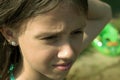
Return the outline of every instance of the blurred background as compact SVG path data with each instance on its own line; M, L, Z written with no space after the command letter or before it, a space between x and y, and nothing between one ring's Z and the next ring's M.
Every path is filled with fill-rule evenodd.
M116 32L117 30L118 40L115 41L118 42L113 44L111 45L114 46L114 48L111 48L110 43L109 45L105 45L103 43L104 47L105 48L103 49L101 47L101 45L98 45L97 47L92 44L93 42L89 45L87 49L82 52L77 60L70 71L68 75L66 80L120 80L120 0L101 0L109 4L110 5L111 5L112 10L113 14L113 18L110 22L111 25L112 23L112 28L113 26ZM114 40L116 39L112 39L114 38L114 36L109 35L110 32L109 31L107 36L106 34L105 37L108 36L107 39L103 40L104 42L106 44L106 42L109 42L110 40ZM101 39L97 38L98 41L101 42ZM112 32L113 34L115 33L114 31ZM111 39L108 39L108 37L111 38ZM100 48L101 48L100 50L97 49ZM104 50L105 49L106 47L106 50ZM114 52L109 52L112 51ZM101 37L100 35L99 37ZM103 37L101 38L103 39Z

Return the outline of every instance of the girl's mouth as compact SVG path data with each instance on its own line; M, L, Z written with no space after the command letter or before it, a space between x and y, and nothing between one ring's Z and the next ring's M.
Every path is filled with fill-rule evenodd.
M62 63L53 65L55 68L61 71L68 71L71 67L72 66L72 62L68 62L70 63Z

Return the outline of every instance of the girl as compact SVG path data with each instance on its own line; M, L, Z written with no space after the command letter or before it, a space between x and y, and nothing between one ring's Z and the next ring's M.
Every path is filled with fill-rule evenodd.
M0 3L0 57L0 79L3 80L63 80L69 71L71 67L80 53L97 35L102 29L105 24L110 20L111 16L111 10L109 6L109 5L97 0L44 0L1 0Z

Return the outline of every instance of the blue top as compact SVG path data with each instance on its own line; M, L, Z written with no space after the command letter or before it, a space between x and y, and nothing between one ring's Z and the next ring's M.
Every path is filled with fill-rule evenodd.
M14 65L12 63L9 70L10 76L10 80L15 80L13 73L14 67Z
M10 76L10 80L15 80L13 73L11 73Z

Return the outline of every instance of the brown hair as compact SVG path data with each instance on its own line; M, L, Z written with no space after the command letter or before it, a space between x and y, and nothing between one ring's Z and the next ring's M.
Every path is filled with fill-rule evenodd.
M27 19L49 11L54 8L62 1L64 0L0 0L0 28L5 27L15 28L19 28L20 25ZM0 32L0 80L6 80L8 78L9 74L8 72L11 64L15 64L19 62L20 57L20 53L19 46L11 46L3 36ZM83 8L85 13L87 13L88 7L87 0L70 0L72 1L76 4ZM19 26L16 25L20 24L19 25Z

